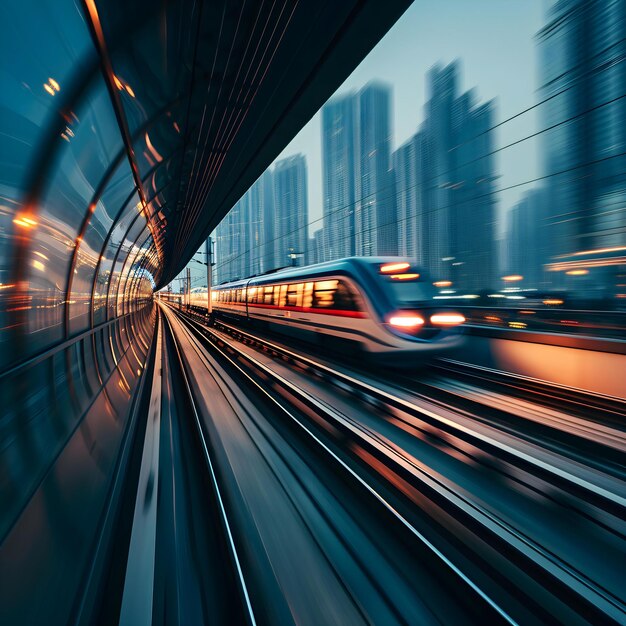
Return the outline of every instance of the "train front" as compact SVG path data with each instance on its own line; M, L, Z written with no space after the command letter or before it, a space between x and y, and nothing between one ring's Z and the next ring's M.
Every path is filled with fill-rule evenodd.
M394 365L410 366L452 352L463 343L462 330L465 318L460 312L439 305L435 297L437 292L425 271L408 260L389 259L368 264L370 276L377 286L376 307L381 328L395 348L380 354L380 361Z

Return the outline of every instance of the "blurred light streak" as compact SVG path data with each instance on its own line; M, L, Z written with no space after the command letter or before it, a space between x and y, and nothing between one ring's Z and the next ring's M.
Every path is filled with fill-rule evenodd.
M414 280L419 278L420 274L418 273L408 273L404 274L393 274L389 276L393 280Z
M396 327L403 328L414 328L420 326L424 324L424 319L420 316L412 314L408 314L404 315L395 315L389 318L389 324Z
M37 225L37 221L29 217L24 216L22 217L16 217L13 221L16 225L21 226L25 228L31 228Z
M380 273L388 273L399 272L408 269L410 266L410 264L406 262L402 262L398 263L394 263L386 264L380 266Z
M464 316L460 314L456 313L443 313L441 314L435 314L430 317L431 323L438 325L456 325L464 323L466 320Z

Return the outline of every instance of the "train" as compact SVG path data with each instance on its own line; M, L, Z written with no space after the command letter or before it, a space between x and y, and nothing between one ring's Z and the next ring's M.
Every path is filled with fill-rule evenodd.
M364 358L377 363L402 366L419 363L459 348L463 340L461 328L466 319L458 311L439 306L435 297L436 291L426 272L409 259L394 257L352 257L305 267L295 267L242 280L238 280L212 287L212 308L215 316L262 327L275 332L313 343L327 351ZM202 314L207 312L207 292L205 288L191 290L190 306Z

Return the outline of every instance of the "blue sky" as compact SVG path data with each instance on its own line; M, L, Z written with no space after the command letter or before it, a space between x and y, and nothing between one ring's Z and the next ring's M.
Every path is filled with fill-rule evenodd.
M394 150L415 132L422 121L425 101L425 74L438 61L445 63L458 58L461 62L461 89L474 88L479 102L494 99L497 123L536 103L537 75L537 53L535 35L545 20L547 0L416 0L383 39L344 83L337 93L361 87L370 80L381 79L392 85L394 92L394 113L393 144ZM316 114L278 158L298 152L306 154L309 176L309 222L322 216L321 136L319 114ZM496 165L502 187L532 179L539 175L538 142L531 140L497 154ZM499 128L496 135L496 148L533 133L540 128L536 109ZM497 194L500 219L530 186ZM311 233L322 225L319 221L310 228Z

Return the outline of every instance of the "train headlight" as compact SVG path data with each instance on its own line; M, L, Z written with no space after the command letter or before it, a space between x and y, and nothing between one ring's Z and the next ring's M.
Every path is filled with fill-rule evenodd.
M456 313L440 313L430 316L430 322L434 325L452 326L461 324L465 322L465 318L462 314Z
M416 314L397 314L389 317L388 323L392 326L396 328L407 330L415 329L421 327L425 322L423 318Z
M380 273L385 274L400 272L407 270L411 265L407 262L398 262L394 263L390 263L381 265L379 269Z

